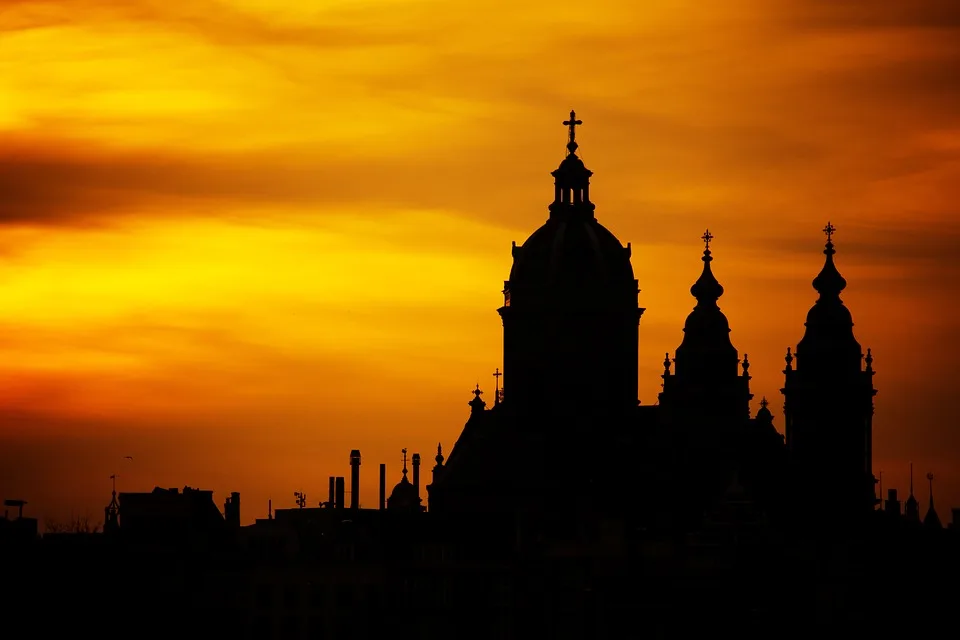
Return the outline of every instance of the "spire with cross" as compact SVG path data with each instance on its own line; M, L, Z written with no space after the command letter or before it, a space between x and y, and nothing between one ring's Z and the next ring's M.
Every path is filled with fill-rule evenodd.
M827 225L824 227L823 232L826 234L828 242L832 242L832 234L836 231L836 227L832 225L832 223L828 221Z
M709 250L710 243L714 237L707 228L705 232L701 238L705 244L705 250Z
M574 109L570 111L570 119L561 123L569 128L569 136L567 146L569 153L575 153L579 145L578 144L575 139L576 133L576 126L583 125L582 120L577 119Z
M499 371L499 368L496 368L494 374L492 374L495 378L495 393L494 406L498 405L500 401L500 395L499 378L504 374Z
M468 403L472 410L472 412L479 412L484 410L486 403L481 399L481 395L483 395L483 391L479 388L479 383L477 383L476 387L473 391L474 398Z

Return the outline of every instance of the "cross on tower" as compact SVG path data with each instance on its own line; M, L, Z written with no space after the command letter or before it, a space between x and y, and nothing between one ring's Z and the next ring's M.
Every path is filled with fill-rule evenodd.
M405 477L406 476L407 472L407 448L402 448L403 462L402 473Z
M714 237L709 231L709 229L707 229L701 238L704 241L706 249L710 249L709 248L710 243Z
M495 378L496 390L499 390L499 378L503 375L500 371L499 373L499 368L496 368L495 372L496 373L492 374Z
M578 145L575 140L576 126L583 124L582 120L576 119L575 111L571 110L570 115L570 119L561 123L569 128L569 139L567 147L571 154L576 151Z
M832 234L836 231L836 227L834 226L828 221L827 225L824 227L823 232L826 234L828 242L832 242Z

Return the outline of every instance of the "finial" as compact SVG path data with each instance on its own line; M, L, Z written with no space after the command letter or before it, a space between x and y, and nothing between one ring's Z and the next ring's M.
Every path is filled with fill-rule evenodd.
M665 353L665 358L663 362L664 368L664 375L669 377L670 373L671 361L669 356L669 352Z
M710 242L715 238L708 230L701 237L705 244L705 248L702 259L704 263L702 274L690 289L691 293L698 301L698 303L712 303L715 305L717 300L723 295L724 290L712 272L710 264L713 259L709 247Z
M710 243L714 237L710 232L708 228L701 238L704 241L706 250L709 250Z
M435 460L438 466L443 464L444 458L442 451L442 444L438 442L437 450L437 454Z
M484 392L479 388L479 382L473 392L474 398L467 403L471 408L471 413L479 412L483 411L487 404L480 397Z
M750 366L750 364L748 358L748 354L744 353L744 357L742 362L743 376L748 376L748 370Z
M847 285L846 281L838 271L833 258L836 252L832 240L832 236L837 229L829 221L823 231L827 236L827 242L823 252L826 256L826 261L820 272L813 281L813 286L821 295L821 299L828 299L839 300L839 295Z
M871 348L868 348L867 351L866 358L865 356L866 370L868 373L873 371L872 365L874 360L872 354Z
M824 227L823 232L826 234L828 243L832 243L832 234L836 231L836 227L832 225L832 223L828 221L827 225Z
M408 473L407 464L407 448L403 448L402 451L403 461L402 474L405 479Z
M794 356L793 355L790 347L788 347L787 352L785 358L786 366L786 370L792 370L793 368L792 364L794 360Z
M496 368L494 374L492 374L495 378L495 391L494 406L498 405L500 402L500 396L499 379L503 374L499 372L499 368Z
M569 127L569 138L566 146L570 154L575 153L579 145L575 140L576 131L575 127L583 124L582 120L578 120L574 110L571 110L569 120L563 122L563 125Z
M767 409L769 403L765 397L765 396L761 399L760 405L762 409Z

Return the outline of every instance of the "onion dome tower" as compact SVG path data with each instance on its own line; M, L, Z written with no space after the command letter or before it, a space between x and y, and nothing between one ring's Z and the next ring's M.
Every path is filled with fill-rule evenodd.
M717 428L720 424L730 426L745 424L750 419L749 362L746 354L741 365L737 350L731 342L729 322L717 304L724 291L711 269L712 255L709 243L715 238L708 229L701 238L705 244L702 273L689 291L698 302L685 321L683 340L675 353L673 374L669 369L669 353L665 362L663 391L660 395L660 405L666 409L668 422L682 422L687 428L693 423L700 423L708 434L723 437L731 434Z
M525 415L571 415L623 414L635 409L638 403L638 323L644 310L637 305L638 288L630 260L630 245L626 247L594 217L595 206L590 197L590 172L577 154L576 127L582 124L573 110L564 125L569 129L566 156L554 172L554 200L549 206L549 219L520 246L513 244L513 265L503 290L504 302L499 311L504 329L503 407L513 413Z
M869 348L865 358L854 335L852 316L839 296L847 284L834 263L835 250L832 237L836 229L829 221L823 232L827 235L825 264L812 283L820 296L807 315L805 332L794 353L787 351L784 389L784 411L787 449L798 491L822 497L832 516L851 515L872 510L876 504L875 481L872 470L872 432L873 398L877 393L873 386L873 356Z

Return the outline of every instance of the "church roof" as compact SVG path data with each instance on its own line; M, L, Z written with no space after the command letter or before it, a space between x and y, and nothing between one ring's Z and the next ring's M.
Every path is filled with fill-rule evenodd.
M420 506L420 498L417 494L416 488L408 479L405 472L400 482L396 484L388 499L388 508L414 509Z
M615 235L598 222L594 215L595 206L589 199L589 180L592 175L576 152L579 146L575 139L575 127L582 123L572 111L569 120L563 123L570 128L566 157L552 174L555 180L554 202L549 206L550 218L520 246L513 246L514 263L510 274L509 285L512 292L518 289L541 289L546 285L577 286L581 289L596 289L597 285L610 284L632 285L634 279L629 247L624 247Z
M634 279L629 250L622 245L615 235L594 219L574 219L552 218L531 235L523 244L514 248L514 261L509 278L511 290L527 287L531 288L554 284L585 285L631 283Z
M737 375L737 352L730 339L730 331L729 322L718 306L717 301L724 291L711 269L712 255L709 244L713 237L708 229L702 237L706 246L702 256L703 266L702 273L690 290L698 302L685 321L683 341L676 351L676 375L686 375L692 368L695 372L702 369L702 373L711 375L725 372Z
M824 251L826 257L824 265L811 284L820 295L814 305L807 314L805 334L797 346L798 367L810 361L811 357L816 361L823 359L825 364L835 367L840 354L840 361L846 362L859 370L861 359L861 347L854 337L852 315L840 298L840 293L846 288L846 281L839 272L834 261L835 250L832 236L836 229L829 222L824 230L828 238Z

